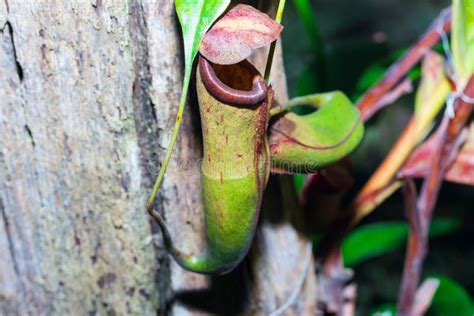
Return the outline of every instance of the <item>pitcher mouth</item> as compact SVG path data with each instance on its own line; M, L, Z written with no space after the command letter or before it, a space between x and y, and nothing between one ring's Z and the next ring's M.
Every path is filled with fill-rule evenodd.
M254 66L246 60L234 65L214 65L200 55L199 58L199 69L203 83L206 88L215 98L224 103L235 105L255 105L261 103L267 97L268 87L263 78Z

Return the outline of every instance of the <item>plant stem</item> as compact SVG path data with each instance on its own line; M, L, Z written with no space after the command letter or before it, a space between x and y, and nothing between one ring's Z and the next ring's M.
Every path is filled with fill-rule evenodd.
M415 65L425 56L426 52L440 40L439 25L441 24L444 32L449 32L451 28L451 9L449 8L444 10L440 15L431 25L425 33L416 44L411 47L403 57L402 57L389 68L382 79L374 86L364 94L357 104L361 113L364 122L370 119L380 108L377 108L377 103L388 93L392 90L407 73Z
M147 202L147 208L149 211L153 209L153 205L159 188L163 179L173 151L178 136L179 128L181 124L187 97L187 93L191 76L190 72L186 72L183 83L180 102L176 119L170 143L167 150L164 162L163 163L149 198Z
M425 178L420 193L416 201L417 196L414 183L409 181L405 193L405 199L409 222L410 222L410 231L406 254L403 274L398 305L399 309L399 315L414 315L413 311L415 303L413 299L415 292L419 282L425 257L427 253L429 228L442 183L445 176L450 166L458 152L461 144L460 139L462 131L471 116L473 109L472 105L459 98L456 102L455 108L456 110L454 118L450 119L446 113L443 122L439 128L441 135L431 159L430 166L430 171ZM464 94L468 96L474 95L474 74L470 79L464 90Z
M335 280L343 274L344 268L340 259L342 242L353 227L363 218L371 212L400 186L400 182L390 182L397 170L391 165L395 164L386 162L392 173L388 175L379 168L386 178L383 182L382 186L373 187L375 190L367 190L367 198L376 198L376 203L370 203L370 205L363 201L364 197L363 191L359 192L358 196L350 206L345 210L344 215L339 220L332 224L323 240L318 244L318 256L322 266L322 271L332 271L335 273L324 272L328 279ZM448 32L451 27L451 14L450 9L447 9L434 21L426 32L420 39L404 56L391 66L384 76L381 81L364 94L357 104L364 122L368 121L379 109L377 105L383 97L393 89L413 66L422 58L429 49L439 41L440 35L438 32L439 23L442 23L443 31ZM408 138L413 137L412 133L416 131L416 126L413 118L411 122L407 127L399 140L399 149L395 148L391 151L405 151L406 143L413 142ZM342 293L343 287L339 287L331 294L331 299L342 297ZM398 157L394 154L389 158L394 160ZM367 207L361 207L361 204L367 204ZM396 164L401 164L398 160Z
M265 70L265 74L264 78L267 83L269 83L270 76L273 60L275 50L277 41L275 41L271 44L270 48L269 53ZM280 0L279 3L275 20L277 23L281 23L282 18L286 1L287 0Z

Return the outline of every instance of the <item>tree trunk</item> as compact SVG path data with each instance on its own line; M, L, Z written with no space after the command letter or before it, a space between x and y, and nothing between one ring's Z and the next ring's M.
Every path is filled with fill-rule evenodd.
M251 255L230 275L212 278L183 271L167 255L162 246L160 231L145 211L146 200L168 144L180 96L183 69L181 37L172 1L131 0L127 1L48 1L0 0L0 268L0 315L99 314L162 314L225 313L266 314L281 305L290 295L303 264L306 239L298 233L289 217L299 216L286 207L278 210L268 202ZM201 155L201 135L195 95L191 94L177 148L158 197L158 208L165 216L177 248L196 254L202 249L203 221L198 163ZM293 305L293 314L313 312L316 300L314 272L310 270L302 293ZM284 101L286 94L281 55L280 53L273 74L279 100ZM279 180L274 179L270 199L279 194Z

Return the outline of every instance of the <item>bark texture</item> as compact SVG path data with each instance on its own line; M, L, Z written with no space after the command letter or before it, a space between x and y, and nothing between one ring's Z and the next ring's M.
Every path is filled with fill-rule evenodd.
M171 0L106 0L48 1L0 0L0 315L125 314L153 315L157 313L186 315L202 313L265 314L279 306L289 296L301 267L305 241L291 223L289 209L274 211L271 203L267 207L270 215L262 224L252 254L235 272L223 277L207 277L186 272L170 261L163 248L159 231L145 211L146 199L167 147L179 100L183 72L180 33ZM188 252L198 253L203 247L203 219L198 165L201 154L201 134L195 96L191 93L178 145L158 197L157 208L164 213L177 247ZM310 270L303 294L298 298L291 313L312 312L316 301L314 273ZM279 101L286 99L284 72L280 53L273 73Z
M146 64L141 55L144 48L143 8L140 3L121 1L9 1L0 1L0 136L0 267L0 309L2 314L88 314L125 313L154 314L158 307L157 275L160 270L151 239L149 220L143 209L150 181L142 156L150 154L139 144L154 135L143 128L143 121L151 120L140 82L145 76Z

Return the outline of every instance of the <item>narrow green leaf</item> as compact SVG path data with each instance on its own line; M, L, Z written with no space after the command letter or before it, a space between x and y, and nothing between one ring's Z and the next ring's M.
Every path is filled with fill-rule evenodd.
M229 4L231 0L195 0L191 1L187 0L175 0L176 11L183 31L183 36L185 56L185 73L190 72L193 61L197 53L203 36L215 20L222 14Z
M453 0L452 35L452 41L451 41L454 64L457 71L462 77L469 76L474 70L474 0Z
M309 0L293 0L293 4L306 32L307 38L313 53L313 58L312 62L301 74L297 82L296 91L297 95L300 96L322 91L324 90L326 73L326 59L324 46L321 34L317 24L317 19L314 13L313 9Z
M463 316L470 316L474 315L474 306L468 293L462 286L453 280L442 276L435 276L431 278L439 280L440 284L435 294L430 308L428 312L429 315L444 316L456 315Z
M322 42L320 33L317 24L317 20L314 14L309 0L292 0L295 7L299 17L302 22L304 26L315 57L317 59L325 58L324 57Z
M431 51L426 54L422 64L422 78L416 94L415 105L415 113L417 130L415 135L420 135L424 134L427 127L431 125L432 122L443 106L450 91L450 86L445 76L444 69L444 58L437 53Z
M408 224L405 222L384 222L365 225L357 229L347 237L343 244L343 253L344 263L348 266L352 267L365 260L391 252L402 247L406 242L408 234ZM431 226L430 233L430 237L435 237L447 234L457 229L460 225L459 220L451 218L434 220Z

